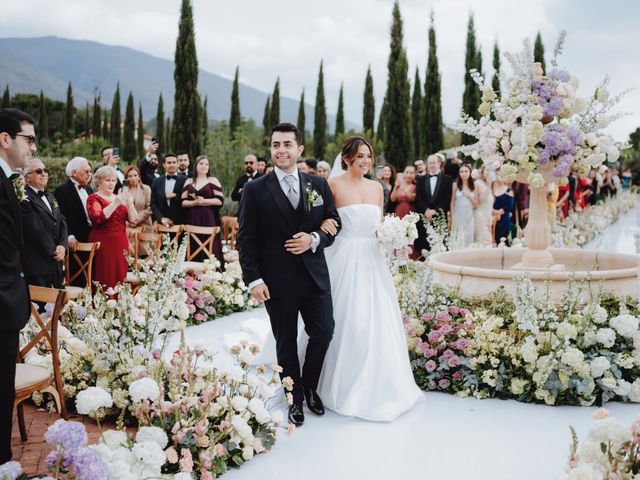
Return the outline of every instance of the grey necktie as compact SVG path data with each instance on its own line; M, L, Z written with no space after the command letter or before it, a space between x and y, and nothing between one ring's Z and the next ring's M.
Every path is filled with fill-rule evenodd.
M296 188L296 178L292 175L285 175L284 179L288 186L287 197L293 208L297 208L299 201L299 194Z

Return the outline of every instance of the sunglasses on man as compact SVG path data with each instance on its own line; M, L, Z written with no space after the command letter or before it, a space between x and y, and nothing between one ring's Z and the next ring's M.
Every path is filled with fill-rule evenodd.
M47 168L38 168L26 173L28 174L33 173L40 175L44 173L48 175L49 171Z

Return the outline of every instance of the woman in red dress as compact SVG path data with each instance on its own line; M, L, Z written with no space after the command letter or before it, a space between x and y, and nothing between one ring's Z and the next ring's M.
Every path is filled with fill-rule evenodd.
M103 166L96 171L93 177L93 182L96 193L91 194L87 200L87 210L92 226L89 236L89 242L100 242L100 249L96 252L93 263L93 280L107 289L119 283L123 283L127 274L128 266L126 257L129 246L126 231L127 218L134 225L137 215L133 202L133 198L128 192L122 192L116 196L113 192L117 181L116 170L109 166Z
M416 196L415 173L415 167L411 164L410 166L406 166L402 175L398 175L393 189L390 195L390 200L395 203L395 213L398 217L402 218L409 213L415 210L414 203Z

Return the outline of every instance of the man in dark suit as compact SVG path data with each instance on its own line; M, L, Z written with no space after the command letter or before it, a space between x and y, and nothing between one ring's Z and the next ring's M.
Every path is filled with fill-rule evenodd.
M152 186L153 180L160 176L157 172L158 164L158 156L157 152L160 144L156 138L152 138L149 146L147 149L145 157L139 162L140 173L142 182L150 187Z
M24 172L24 176L27 186L25 190L29 201L25 202L31 213L23 218L24 243L23 256L23 261L27 284L45 287L62 288L62 268L68 242L66 222L62 214L55 197L46 191L48 180L48 172L42 161L38 159L29 159Z
M427 222L431 222L437 217L442 218L444 222L448 222L448 214L451 206L452 190L452 178L441 172L442 162L440 157L434 154L429 156L427 160L427 164L428 174L416 178L416 193L415 206L418 213L424 214ZM417 226L418 230L418 237L414 244L419 253L424 249L429 249L426 230L423 222L418 222Z
M189 169L189 164L190 162L188 153L184 151L178 151L177 154L178 168L177 172L179 175L183 175L188 178L192 178L192 173Z
M257 156L250 154L244 158L244 163L245 173L238 178L234 187L231 193L231 199L234 201L239 202L241 199L242 192L247 182L257 179L260 175L257 168Z
M30 299L23 271L21 256L23 239L22 231L21 202L24 202L23 179L15 170L24 168L25 163L37 149L35 143L34 119L27 114L15 109L0 109L0 226L0 243L3 253L0 257L0 332L0 465L12 459L11 442L11 435L15 393L15 373L20 329L24 327L30 315Z
M333 335L334 324L329 275L323 249L333 243L334 237L319 229L324 219L332 219L339 223L339 217L331 191L325 179L297 172L296 163L305 148L301 144L301 135L295 125L284 123L276 126L272 132L270 150L275 167L274 172L247 183L242 194L239 216L238 246L243 278L255 300L265 301L276 343L278 363L283 369L281 376L293 379L293 403L289 409L289 422L301 426L305 420L302 405L305 396L310 410L317 415L324 415L324 407L316 391L325 355ZM297 348L297 325L300 312L310 339L301 376ZM315 201L307 192L315 192Z
M160 176L153 181L151 192L151 207L154 221L168 225L181 224L185 224L185 215L181 203L182 203L181 196L187 177L177 173L178 168L178 164L176 155L172 153L167 153L164 158L163 165L165 171L165 175Z

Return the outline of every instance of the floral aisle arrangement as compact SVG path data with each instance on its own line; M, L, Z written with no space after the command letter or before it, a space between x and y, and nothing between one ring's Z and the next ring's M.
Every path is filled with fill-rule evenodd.
M637 478L640 471L640 416L629 426L625 426L613 417L604 409L599 409L593 414L594 422L587 433L586 438L579 442L576 434L572 427L572 442L568 465L562 480L594 479L611 480L632 480Z
M412 251L411 246L418 236L416 224L420 219L420 215L412 211L402 219L394 214L387 214L374 232L381 249L387 257L389 264L393 270L405 264Z
M512 398L525 402L543 402L549 405L586 405L613 400L640 402L640 321L637 304L628 300L612 299L603 295L593 304L583 304L578 301L580 284L574 283L557 306L549 300L548 292L536 292L527 277L516 281L516 294L512 300L501 295L479 302L466 302L434 285L427 266L411 262L407 273L396 277L403 288L398 288L414 375L421 388L443 390L463 396Z

